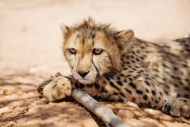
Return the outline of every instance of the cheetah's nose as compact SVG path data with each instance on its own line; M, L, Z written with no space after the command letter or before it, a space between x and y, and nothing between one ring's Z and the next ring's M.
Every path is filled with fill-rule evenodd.
M90 71L77 71L77 72L80 76L84 78L89 72Z

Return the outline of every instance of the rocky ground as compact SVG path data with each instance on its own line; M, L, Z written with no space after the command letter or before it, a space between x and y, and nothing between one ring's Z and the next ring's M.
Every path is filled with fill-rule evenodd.
M104 123L97 117L73 99L68 99L58 103L48 103L46 99L39 96L36 90L38 84L56 72L60 72L63 74L69 74L70 71L67 64L61 54L61 33L58 25L63 22L69 25L78 21L87 16L91 16L100 21L111 22L120 29L127 28L131 28L135 30L137 36L151 41L160 39L165 40L181 37L189 33L190 23L189 7L190 3L188 0L178 1L176 0L168 1L163 4L163 1L151 2L151 0L143 1L107 1L89 1L81 0L79 4L76 0L67 1L69 0L35 0L31 1L17 0L13 1L5 0L1 0L0 3L0 126L5 127L90 127L105 127ZM107 107L111 108L116 114L120 118L127 124L133 127L190 127L190 121L182 117L178 118L174 118L159 111L147 108L139 107L135 104L131 102L124 103L114 102L100 102Z

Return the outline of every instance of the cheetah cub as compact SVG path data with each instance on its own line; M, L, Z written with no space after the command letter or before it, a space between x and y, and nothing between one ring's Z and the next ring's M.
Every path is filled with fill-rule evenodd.
M38 91L40 93L50 101L55 101L66 97L67 96L71 96L73 89L79 88L81 89L90 95L98 99L102 99L112 101L131 101L136 103L141 106L145 106L161 110L164 112L173 116L183 116L189 119L190 115L190 41L190 37L179 39L165 43L153 43L141 40L134 37L134 32L131 30L127 30L119 31L113 28L108 24L97 24L93 19L89 18L81 23L70 27L62 25L61 29L63 34L64 40L62 50L65 57L70 66L72 74L71 76L66 76L58 75L51 79L46 81L39 86Z

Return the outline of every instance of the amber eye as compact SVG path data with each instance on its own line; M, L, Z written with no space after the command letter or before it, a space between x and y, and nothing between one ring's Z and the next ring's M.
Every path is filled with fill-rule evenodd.
M70 48L69 51L71 54L76 54L76 49L72 48Z
M93 54L98 55L100 55L103 51L104 50L100 48L97 48L93 49Z

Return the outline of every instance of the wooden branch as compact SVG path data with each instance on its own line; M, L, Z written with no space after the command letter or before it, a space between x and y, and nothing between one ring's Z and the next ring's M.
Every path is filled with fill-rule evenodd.
M125 124L115 115L111 109L104 106L98 102L93 98L86 93L78 89L75 89L72 93L72 97L77 101L83 105L97 116L109 127L131 127Z

